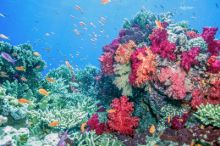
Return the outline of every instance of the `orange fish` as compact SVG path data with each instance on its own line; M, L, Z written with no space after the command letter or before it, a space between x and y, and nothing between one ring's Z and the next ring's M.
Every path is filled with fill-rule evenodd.
M24 66L19 66L15 67L16 70L25 72L26 70Z
M59 121L52 121L52 122L48 124L48 126L53 127L55 127L59 125Z
M20 98L19 100L18 98L18 102L22 104L25 103L30 103L30 101L24 98Z
M202 125L201 124L200 129L204 129L205 127L206 126Z
M29 81L24 77L21 77L21 80L25 82Z
M168 124L170 124L171 120L171 118L172 117L168 116L167 121Z
M150 129L149 127L149 132L150 134L154 134L156 130L156 129L154 125L151 125Z
M85 121L84 123L82 123L80 128L82 133L85 131L85 126L86 128L87 124Z
M49 92L46 90L42 88L37 91L42 95L47 96L49 95Z
M33 55L39 57L40 55L40 53L38 52L34 52Z
M46 80L51 83L55 82L55 80L53 78L47 77Z
M101 3L103 4L107 4L112 1L110 0L101 0Z
M161 29L165 29L164 28L162 24L159 20L155 20L156 26Z
M117 111L114 109L110 109L106 111L108 112L106 113L113 113Z

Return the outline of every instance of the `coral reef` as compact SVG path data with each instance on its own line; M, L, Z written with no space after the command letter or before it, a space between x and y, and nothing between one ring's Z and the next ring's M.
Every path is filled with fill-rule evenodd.
M158 15L142 10L131 21L126 20L117 37L109 44L103 47L103 53L99 59L101 64L100 70L93 66L88 66L83 69L76 69L67 61L60 67L50 70L44 77L41 73L45 66L40 54L32 49L30 45L26 44L15 46L0 41L0 145L52 146L75 145L82 146L93 145L102 146L171 145L219 145L220 133L220 117L219 113L220 97L220 40L214 39L218 29L213 27L205 27L202 33L193 29L185 22L174 23L171 18L171 12Z

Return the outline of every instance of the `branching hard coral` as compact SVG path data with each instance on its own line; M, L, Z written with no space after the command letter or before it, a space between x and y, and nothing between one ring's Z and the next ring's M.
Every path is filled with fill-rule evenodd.
M80 127L80 125L83 121L87 121L88 119L88 115L91 115L90 116L97 111L97 107L96 105L98 101L96 101L96 100L78 93L79 94L72 94L65 103L66 103L63 107L59 106L52 106L51 108L41 109L37 109L28 111L28 124L29 122L31 132L32 132L38 135L41 134L43 130L53 130L53 126L52 128L48 126L49 123L54 121L58 121L59 124L55 127L54 128L54 129L58 129L73 128Z
M5 91L3 87L2 89L0 89L2 92L0 96L0 113L5 116L10 117L11 117L15 120L20 120L25 118L27 114L28 108L28 104L20 104L18 101L18 99L12 96L7 95L6 96Z
M113 112L108 114L109 121L108 119L107 125L109 126L110 130L117 132L121 134L128 135L132 136L134 134L134 130L138 125L139 119L136 117L132 117L133 107L133 103L128 101L128 98L125 96L123 96L119 99L115 98L112 102L111 106L113 110L116 110Z
M93 66L89 65L91 66L86 66L84 69L76 71L75 74L76 82L78 85L79 86L74 88L76 88L82 93L85 95L94 97L98 96L96 91L99 89L97 89L98 87L97 82L99 81L100 73L100 71L94 66Z
M113 82L117 87L118 89L122 91L122 95L128 96L132 96L132 87L129 82L128 80L130 72L130 65L124 64L125 65L117 64L114 67L115 77Z
M218 105L206 104L208 105L203 105L199 106L198 110L197 111L194 115L204 124L207 125L211 125L216 127L220 127L220 107L219 103Z
M20 82L24 82L24 78L25 78L28 85L32 87L33 86L37 86L37 84L36 80L38 80L41 78L41 74L40 73L43 69L45 65L45 63L41 58L41 56L38 56L34 55L34 52L31 46L27 44L23 44L18 46L13 46L9 44L4 42L0 42L0 52L2 53L6 53L12 58L17 61L13 64L4 59L4 56L1 56L0 59L0 68L1 72L4 72L7 77L8 78L4 78L0 77L0 83L2 83L7 80L12 81L14 80L18 80Z
M166 86L168 86L168 89L166 90L166 94L168 94L168 96L173 98L176 99L184 99L184 98L186 95L186 91L187 91L185 83L185 76L186 76L185 72L181 71L181 69L170 68L168 67L166 68L162 68L159 74L158 73L158 78L160 82Z
M6 127L2 129L2 132L0 129L0 145L3 146L3 145L18 146L25 145L29 137L29 130L26 128L22 128L18 129L18 130L10 126L6 126Z
M150 49L145 46L141 47L143 48L139 48L132 53L131 60L131 65L132 71L129 77L129 81L131 85L139 87L143 85L146 81L151 80L152 75L155 74L156 70L156 67L155 56Z
M107 134L97 135L95 132L91 131L92 132L87 132L84 134L78 133L80 132L75 132L71 134L71 139L73 139L74 143L74 145L81 146L124 146L124 144L120 141L115 136L111 134Z
M124 64L128 64L130 62L130 58L133 51L133 50L136 46L134 42L130 40L128 43L123 44L119 45L119 46L116 51L115 53L115 57L114 58L117 63Z

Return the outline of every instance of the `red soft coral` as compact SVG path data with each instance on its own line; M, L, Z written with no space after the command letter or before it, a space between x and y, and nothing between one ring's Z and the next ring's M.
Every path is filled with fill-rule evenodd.
M150 80L152 75L155 74L156 70L156 62L155 60L156 56L152 53L151 49L150 49L145 46L141 48L139 48L132 53L131 57L131 61L132 65L131 64L132 71L130 75L129 76L129 81L131 85L139 87L145 83L146 81Z
M220 72L220 58L219 60L217 56L210 56L210 57L207 62L208 67L208 71L212 73L216 73Z
M90 130L95 130L95 131L97 135L101 135L105 130L105 123L100 123L99 120L98 114L94 114L87 122L87 127L88 125Z
M181 116L177 116L179 115L174 116L171 121L171 127L174 129L178 130L184 128L187 121L189 117L189 114L187 113L183 113L183 115Z
M119 100L118 98L113 99L111 106L115 111L108 114L108 119L109 119L107 123L111 131L115 131L121 134L132 136L134 133L134 129L138 126L139 120L137 117L132 117L133 107L134 106L133 103L129 102L127 97L126 96L122 96Z
M210 28L207 27L203 28L203 33L201 35L204 40L205 40L208 45L208 52L212 54L210 55L219 55L220 49L220 41L218 40L214 40L215 38L216 33L218 29L219 28L212 27L214 28Z
M101 63L102 74L103 73L105 75L112 75L114 72L113 66L114 62L113 54L114 56L114 54L110 52L105 52L99 59Z
M175 99L182 99L186 96L186 92L187 90L185 84L185 76L186 76L185 72L178 68L178 69L167 67L166 68L162 68L159 74L158 73L158 78L160 82L166 86L168 85L169 86L166 91L167 94L171 97Z
M190 69L192 65L197 65L199 63L196 59L196 58L199 54L200 52L200 48L196 47L192 48L191 49L191 50L183 52L181 56L181 67L182 67L188 72Z
M204 93L198 89L195 89L192 93L191 107L194 109L197 109L200 105L205 103L204 97Z
M159 29L154 29L152 34L149 36L149 40L150 39L152 44L151 48L154 53L161 54L159 55L163 58L167 58L171 60L175 60L176 58L176 56L174 52L176 48L176 45L175 44L168 41L168 34L166 30L165 29L161 29L157 28Z

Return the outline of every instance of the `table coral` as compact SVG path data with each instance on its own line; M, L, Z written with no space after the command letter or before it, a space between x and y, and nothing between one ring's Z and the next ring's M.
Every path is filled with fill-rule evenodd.
M133 107L133 103L128 101L128 98L125 96L123 96L119 99L115 98L112 102L111 106L112 108L113 109L117 111L108 114L108 116L109 120L108 120L107 124L111 130L117 132L121 134L128 135L132 136L134 133L135 128L138 126L139 119L136 117L132 117Z

